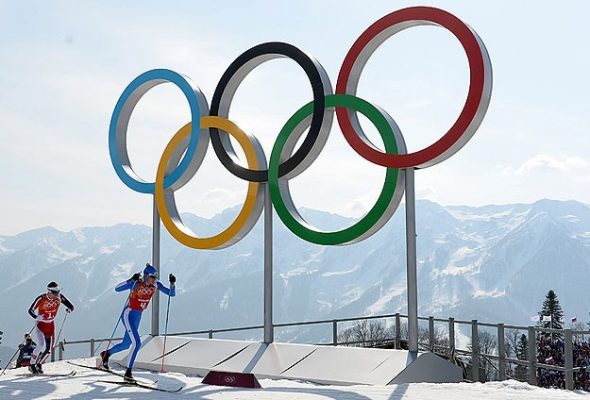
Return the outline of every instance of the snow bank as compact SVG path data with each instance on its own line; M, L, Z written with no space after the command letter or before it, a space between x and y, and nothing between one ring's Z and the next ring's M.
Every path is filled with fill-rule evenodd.
M500 400L511 399L534 400L590 399L589 393L537 388L517 381L494 382L483 384L478 383L442 384L409 384L386 386L320 386L304 382L281 380L261 380L262 389L240 389L211 386L201 384L201 378L174 373L157 374L146 371L136 371L135 375L138 379L158 381L159 386L169 388L184 385L183 391L172 394L99 382L100 379L114 381L120 378L101 372L73 366L64 361L45 365L46 376L30 376L25 368L7 371L0 379L0 399L29 400L35 399L44 400L70 399L87 400L101 399L122 400L169 399L214 400L274 400L278 399L295 400L318 400L322 399L343 400L396 400L400 399L417 400L435 399L440 400ZM76 370L76 376L50 376L50 374L63 374ZM75 362L92 365L95 359L82 359Z

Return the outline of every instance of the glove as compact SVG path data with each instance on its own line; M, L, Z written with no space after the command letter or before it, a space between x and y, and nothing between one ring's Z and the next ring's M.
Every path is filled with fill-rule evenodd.
M66 307L66 311L68 314L73 312L73 309L67 308Z
M132 277L129 279L132 281L138 281L140 277L140 274L138 273L134 273Z
M171 272L169 275L169 280L170 284L173 284L173 286L176 282L176 278Z

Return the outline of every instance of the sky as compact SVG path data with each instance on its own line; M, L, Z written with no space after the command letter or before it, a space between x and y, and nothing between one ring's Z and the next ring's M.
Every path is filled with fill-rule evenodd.
M152 198L128 189L115 174L108 153L108 127L114 105L126 86L138 75L153 68L166 68L188 75L210 100L221 75L234 59L249 48L267 41L285 41L307 51L325 67L334 88L341 63L353 42L373 22L392 11L414 5L436 6L451 12L475 29L486 45L493 65L494 83L489 110L479 130L466 146L445 162L416 172L416 196L446 205L529 203L543 198L576 200L590 204L590 99L590 54L587 50L589 2L571 1L559 8L551 1L370 1L291 1L205 2L103 1L99 2L43 1L15 2L0 0L0 128L1 158L0 235L10 235L47 225L66 230L87 226L102 226L125 222L151 224ZM465 101L468 84L468 65L464 52L452 34L438 27L414 27L395 35L380 46L364 68L357 95L385 109L400 126L409 150L416 151L437 140L455 121ZM335 123L326 147L309 169L291 182L294 201L299 206L359 217L372 206L381 188L385 170L361 158L349 147ZM242 82L231 106L230 118L261 141L268 159L278 131L296 110L311 99L311 89L302 71L291 60L277 59L259 66ZM153 181L160 155L173 134L190 119L189 107L179 90L169 83L152 89L139 103L132 116L128 134L128 150L135 169L146 181ZM247 184L224 169L210 148L203 165L188 185L177 192L178 210L208 217L242 203ZM380 141L368 122L362 121L376 144Z

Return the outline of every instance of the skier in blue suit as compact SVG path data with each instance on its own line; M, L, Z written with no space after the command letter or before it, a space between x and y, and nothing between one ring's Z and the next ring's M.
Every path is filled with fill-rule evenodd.
M109 369L108 361L111 355L127 349L131 347L125 378L126 381L135 382L132 374L132 370L136 357L141 345L141 341L138 330L141 319L142 312L146 309L155 291L158 290L171 297L175 296L175 289L176 277L172 274L169 275L170 288L166 288L161 282L157 280L157 272L155 268L148 263L143 272L143 278L137 272L129 279L119 284L115 287L115 291L119 292L127 290L131 291L128 302L122 314L121 319L126 330L125 336L121 342L111 348L101 352L102 364L103 368Z

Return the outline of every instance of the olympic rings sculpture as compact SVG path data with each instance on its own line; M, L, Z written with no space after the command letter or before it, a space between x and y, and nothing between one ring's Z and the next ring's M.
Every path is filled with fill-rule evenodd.
M392 216L402 199L404 190L404 176L398 169L428 167L444 161L464 146L478 129L488 108L492 89L492 67L486 48L475 31L452 14L440 9L429 7L411 7L393 12L381 18L366 29L348 51L340 70L334 95L327 73L319 62L293 45L279 42L263 43L248 50L231 63L221 78L213 94L210 110L204 94L188 77L166 69L151 70L135 78L122 93L114 109L109 128L109 153L114 169L124 184L136 192L153 194L162 222L175 239L187 246L199 249L219 249L235 244L249 232L258 220L264 205L264 191L261 183L268 183L272 203L280 219L295 234L306 241L326 245L340 245L358 242L377 232ZM383 109L355 96L360 76L369 58L384 41L402 30L419 25L436 25L447 29L459 40L467 56L470 72L468 95L460 115L448 131L433 144L414 153L407 153L402 133L392 118ZM333 120L334 109L342 133L352 148L364 158L387 169L382 190L375 204L367 214L352 226L336 232L326 232L312 226L299 214L290 194L289 180L304 172L320 154L328 138ZM232 99L240 84L249 73L264 62L281 57L290 58L300 66L308 77L313 93L313 100L296 111L279 132L268 163L264 152L256 137L243 131L228 118ZM206 154L210 141L220 162L233 174L249 183L246 199L237 217L227 229L211 237L199 238L183 222L176 206L174 193L188 182L198 170ZM146 182L134 172L127 151L127 130L132 111L142 96L152 88L164 82L174 83L187 99L191 112L191 121L179 130L166 147L158 164L155 182ZM384 152L375 147L366 136L359 123L358 113L363 114L375 125L384 144ZM230 141L230 136L237 140L246 155L247 167L241 165ZM294 148L308 127L308 132L298 150Z

